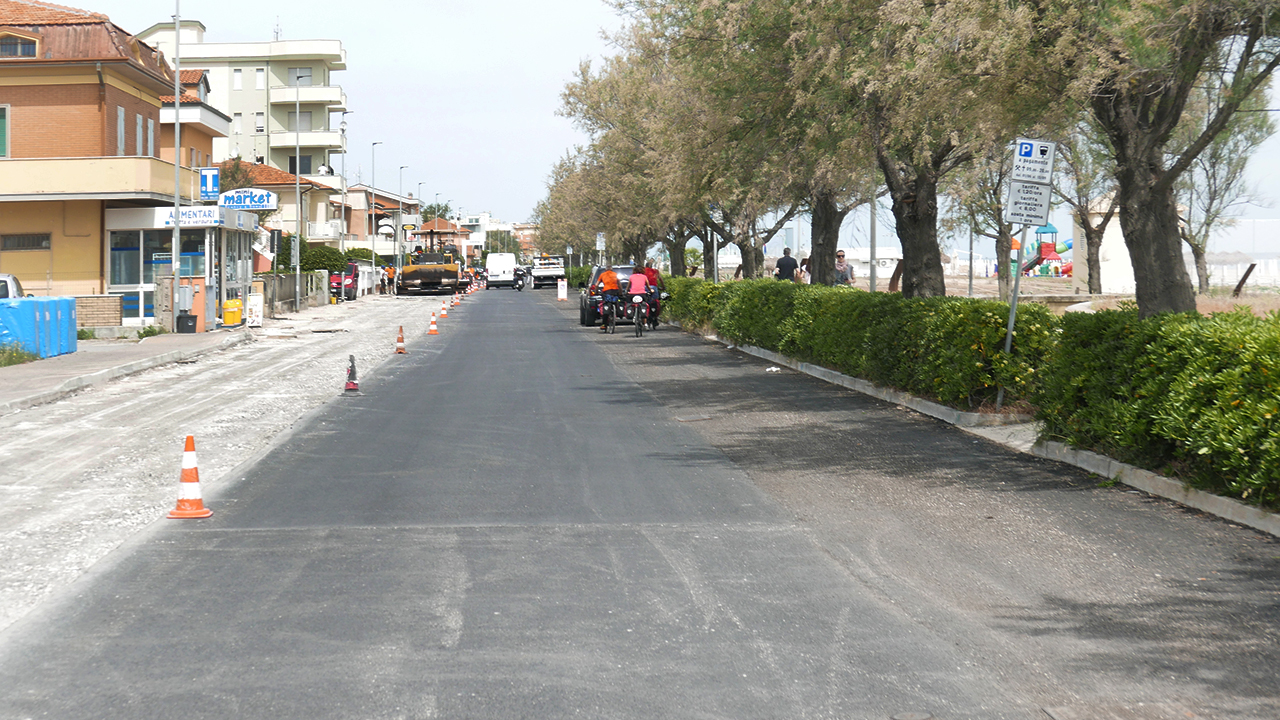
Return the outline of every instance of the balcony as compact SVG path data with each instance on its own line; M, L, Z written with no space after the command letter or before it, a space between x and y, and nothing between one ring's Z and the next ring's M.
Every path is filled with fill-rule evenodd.
M326 105L329 112L342 111L346 109L346 98L345 94L340 86L272 86L269 91L269 100L271 104L293 105L298 102L303 105L312 104Z
M94 158L37 158L0 160L0 201L85 200L119 200L172 202L175 181L173 164L150 157L98 157ZM179 180L181 196L187 200L199 195L199 175L191 169L182 168Z
M339 220L332 220L320 223L312 222L307 222L307 240L323 240L340 238L342 234L342 222Z
M287 131L276 131L269 134L270 148L288 150L298 146L306 148L342 149L342 136L340 132L334 131L305 131L298 133Z

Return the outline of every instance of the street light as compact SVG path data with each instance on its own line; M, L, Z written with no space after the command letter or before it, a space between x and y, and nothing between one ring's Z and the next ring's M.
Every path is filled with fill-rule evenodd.
M343 111L340 125L342 152L342 199L340 207L341 218L340 227L340 251L344 256L344 263L340 286L339 302L345 302L345 283L347 266L345 252L346 254L345 242L348 229L347 214L347 191L348 185L345 168L345 161L347 153L346 140L347 123L344 117L355 111Z
M384 143L380 141L371 143L371 172L370 193L367 199L367 209L369 217L369 238L373 268L378 271L376 259L376 243L375 239L376 235L375 226L374 196L376 195L376 146Z
M403 265L403 210L403 170L410 166L399 166L398 205L399 207L396 220L393 237L394 241L394 252L395 256L394 265L396 269L396 277L399 278ZM395 284L393 282L392 293L396 294Z

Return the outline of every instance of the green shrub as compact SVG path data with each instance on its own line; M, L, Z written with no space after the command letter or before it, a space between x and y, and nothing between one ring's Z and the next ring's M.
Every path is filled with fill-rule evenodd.
M593 268L590 266L580 266L567 268L567 278L569 287L573 289L578 288L579 284L586 284L589 280Z
M1280 507L1280 385L1280 315L1261 319L1243 311L1216 314L1208 318L1190 314L1169 314L1141 320L1134 309L1066 316L1063 336L1038 398L1046 434L1155 471L1176 475L1206 490L1271 507Z
M19 345L15 344L0 345L0 367L11 366L33 361L39 359L37 354L29 352L23 349Z
M335 248L321 245L322 246L304 246L300 260L300 265L302 272L313 272L319 270L324 270L330 273L338 273L345 269L348 263L347 257L341 252Z
M154 324L143 327L137 331L137 336L140 340L166 333L167 329L159 325Z
M77 340L91 340L96 338L95 332L90 329L82 328L77 330Z

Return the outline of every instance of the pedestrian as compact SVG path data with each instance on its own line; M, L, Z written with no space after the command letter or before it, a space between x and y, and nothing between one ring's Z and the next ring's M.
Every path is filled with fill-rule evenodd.
M386 275L385 270L379 273L380 277L379 282L379 294L385 294L386 290L386 283L387 279Z
M853 273L852 266L846 263L846 255L844 250L837 250L835 268L835 284L840 285L851 285L853 282Z
M783 257L778 260L775 271L775 275L779 280L788 281L795 281L795 275L799 265L795 258L791 257L791 248L783 248Z
M797 281L802 284L811 284L811 277L809 269L809 264L810 260L806 257L801 260L798 270Z

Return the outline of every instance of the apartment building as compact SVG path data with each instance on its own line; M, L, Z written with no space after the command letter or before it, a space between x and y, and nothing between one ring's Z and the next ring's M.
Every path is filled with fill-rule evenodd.
M122 281L135 292L153 284L156 277L170 273L168 234L153 234L147 241L150 252L118 253L109 243L104 219L112 209L173 206L175 172L172 163L162 160L162 96L173 93L173 76L162 54L113 24L105 15L32 0L0 0L0 272L16 274L30 293L54 295L104 295ZM198 180L190 170L179 172L187 201Z
M180 22L180 33L176 33L173 23L156 24L138 36L173 58L176 36L181 38L181 67L204 69L210 85L209 104L232 118L229 136L213 141L213 163L237 157L308 178L333 176L334 156L343 154L342 136L332 116L346 109L346 95L336 82L335 73L346 69L346 54L339 40L279 40L264 42L223 43L205 42L206 27L199 21L189 20ZM312 220L326 222L329 218Z

